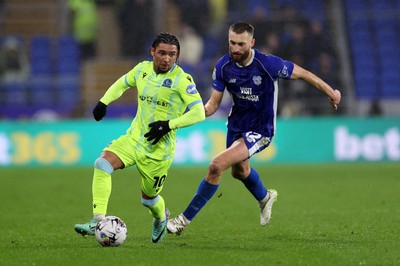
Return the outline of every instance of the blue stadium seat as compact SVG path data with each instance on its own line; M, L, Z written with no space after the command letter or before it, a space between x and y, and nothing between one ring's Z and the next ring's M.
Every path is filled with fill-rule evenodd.
M56 70L59 75L70 74L79 74L80 65L79 48L78 44L75 39L71 36L66 35L59 38L58 41L58 46L56 62Z
M365 63L362 62L355 64L354 75L357 96L361 98L372 99L376 99L379 97L379 93L377 89L378 82L376 78L376 74L378 73L378 67L373 59L371 62Z
M220 49L221 45L220 44L220 39L211 35L208 35L203 38L204 47L207 47L207 50L204 52L203 53L202 57L205 59L211 58L219 55L220 53Z
M278 2L280 6L287 5L293 6L295 9L300 10L303 8L303 4L302 1L296 0L279 0Z
M269 12L267 11L271 9L270 8L268 1L262 0L248 0L247 3L247 7L249 14L254 14L254 11L261 8L264 9L265 12Z
M58 40L58 57L63 57L61 56L70 57L79 58L79 46L77 42L73 36L67 35L63 35L65 36L61 36Z
M2 99L3 102L5 99L5 105L10 106L23 106L27 104L28 100L27 87L25 82L18 82L14 81L16 82L10 82L2 83L3 92L3 96L6 98Z
M382 96L385 98L391 99L396 98L400 98L400 76L399 76L397 71L383 71L382 75L381 76L381 82L380 86L382 91Z
M382 11L388 11L393 10L394 7L395 9L394 2L391 0L371 0L371 5L372 9Z
M368 60L374 60L373 55L375 49L372 43L370 42L357 42L353 41L351 48L351 54L355 64L358 65L362 63L358 60L364 61Z
M59 75L68 74L79 74L80 64L77 60L71 58L60 58L56 67L57 72Z
M383 22L386 25L382 27L381 27L376 30L376 35L378 43L379 42L384 42L389 41L396 42L399 36L399 35L394 26L394 25L392 26Z
M31 70L32 75L48 75L52 74L52 48L51 41L50 37L44 36L36 36L32 37L30 46L31 52L30 54Z
M347 13L352 14L359 12L365 12L369 8L366 1L364 0L354 0L350 1L344 1L344 6Z
M53 80L51 76L33 76L30 81L30 88L29 86L31 97L31 105L37 107L52 107L56 105L55 103L54 90Z
M381 65L385 70L386 71L395 71L397 74L400 67L400 62L399 58L400 58L399 52L397 52L396 56L386 56L381 58L380 63L381 61Z
M56 94L56 99L58 106L62 109L64 113L69 112L75 107L76 107L80 100L80 80L78 75L59 75L56 80L56 85L55 83L56 90L57 96Z
M400 45L400 40L398 14L398 8L400 8L400 1L388 0L354 0L352 1L344 1L347 14L348 14L348 24L349 40L353 59L354 77L357 96L361 98L376 99L383 97L393 97L400 98L400 87L396 84L400 84L400 78L397 71L400 67L400 52L398 48ZM383 12L388 15L382 16ZM389 14L396 15L395 18Z

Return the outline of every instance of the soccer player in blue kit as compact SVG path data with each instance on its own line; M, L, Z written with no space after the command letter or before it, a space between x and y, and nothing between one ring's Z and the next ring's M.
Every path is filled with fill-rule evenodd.
M227 149L213 158L209 166L207 175L201 182L193 198L185 210L175 218L169 220L167 226L168 232L179 235L217 191L223 172L230 167L232 176L241 181L259 203L261 211L260 220L261 227L267 225L271 218L272 206L278 195L275 190L267 189L263 184L256 170L250 166L250 157L268 147L275 133L276 125L278 90L278 79L301 79L326 94L332 107L336 110L341 98L341 92L332 88L324 81L312 73L293 63L273 55L266 55L253 48L255 41L253 37L254 31L253 26L245 22L238 22L229 27L229 52L217 61L212 77L213 79L211 96L205 106L206 117L215 113L219 107L226 89L231 95L233 100L233 104L227 123L228 130L226 144Z

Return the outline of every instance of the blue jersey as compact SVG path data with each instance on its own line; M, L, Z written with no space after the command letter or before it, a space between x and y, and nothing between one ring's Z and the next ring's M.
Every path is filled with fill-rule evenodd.
M292 62L284 60L279 57L271 55L265 55L254 48L252 58L246 66L241 66L232 60L229 53L219 59L213 73L213 88L220 92L224 92L225 88L231 95L233 100L233 105L228 120L228 128L235 132L246 132L250 131L257 132L271 138L275 133L278 92L278 78L289 79L292 73L294 65Z

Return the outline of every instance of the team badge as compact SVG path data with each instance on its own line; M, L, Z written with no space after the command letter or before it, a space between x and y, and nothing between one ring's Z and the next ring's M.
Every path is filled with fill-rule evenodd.
M172 80L168 78L169 79L165 79L163 82L162 86L164 87L171 88L172 82Z
M253 76L253 81L255 85L260 85L262 81L262 78L259 76Z
M197 90L195 84L191 84L186 88L186 92L190 94L196 94L197 92Z

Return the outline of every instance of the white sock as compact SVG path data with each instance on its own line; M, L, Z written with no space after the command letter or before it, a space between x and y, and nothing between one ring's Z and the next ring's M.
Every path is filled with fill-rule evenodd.
M104 218L105 220L105 215L103 214L94 214L94 217L93 218L99 221L103 220Z

